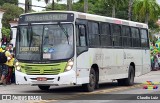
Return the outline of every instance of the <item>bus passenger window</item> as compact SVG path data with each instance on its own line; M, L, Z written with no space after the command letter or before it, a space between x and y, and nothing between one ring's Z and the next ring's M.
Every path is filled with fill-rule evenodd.
M86 30L84 25L79 25L78 28L77 41L77 46L87 46L86 43Z

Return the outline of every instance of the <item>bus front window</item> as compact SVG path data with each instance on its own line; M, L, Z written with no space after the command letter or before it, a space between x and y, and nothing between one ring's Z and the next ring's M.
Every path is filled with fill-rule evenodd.
M61 24L61 26L57 24L51 24L49 25L38 25L24 26L20 26L19 29L19 34L17 38L17 59L34 61L38 61L55 60L68 59L72 57L73 55L73 25L71 24ZM67 33L67 37L66 35L65 33ZM62 25L63 29L61 27Z
M59 25L45 25L44 28L43 45L43 59L57 60L61 59L65 59L70 58L73 54L73 28L72 24L61 24L61 26ZM63 30L62 28L63 26ZM66 33L68 34L65 34Z

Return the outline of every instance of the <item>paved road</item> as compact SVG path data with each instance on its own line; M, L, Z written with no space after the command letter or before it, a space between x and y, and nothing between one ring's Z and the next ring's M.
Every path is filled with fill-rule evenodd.
M1 94L26 94L24 95L30 94L34 94L36 93L37 95L42 94L43 97L41 98L45 97L50 99L52 100L38 101L26 101L26 103L30 102L39 102L46 103L46 102L50 103L54 102L55 103L80 103L84 102L84 103L88 102L87 103L93 102L91 103L126 103L130 102L131 103L159 103L159 101L157 100L145 100L145 102L141 100L136 100L131 101L125 100L118 101L112 100L105 100L108 99L113 98L114 95L116 99L117 98L124 96L125 99L127 97L125 96L129 96L130 99L134 98L134 95L127 95L125 94L160 94L160 90L159 88L156 90L149 90L143 89L143 87L142 83L149 80L152 81L156 82L160 82L160 71L154 71L145 75L138 77L135 78L135 85L130 87L118 86L116 82L112 83L101 84L99 89L93 92L89 93L85 93L81 87L53 87L48 91L42 91L37 88L39 87L36 87L28 85L14 85L0 86L0 90ZM24 103L24 101L12 101L12 102L19 103ZM5 103L9 101L1 101Z

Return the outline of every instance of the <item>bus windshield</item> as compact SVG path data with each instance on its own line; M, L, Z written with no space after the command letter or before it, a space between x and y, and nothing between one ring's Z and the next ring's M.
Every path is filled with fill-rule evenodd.
M42 61L47 60L57 60L68 59L72 57L73 55L73 25L71 24L40 24L42 25L20 26L19 27L19 32L17 38L17 49L16 54L17 52L16 58L22 60ZM63 26L63 30L62 28Z

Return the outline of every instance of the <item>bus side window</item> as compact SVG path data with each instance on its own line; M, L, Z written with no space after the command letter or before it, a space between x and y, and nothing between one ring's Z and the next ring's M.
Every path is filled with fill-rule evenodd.
M84 25L78 25L77 39L77 46L82 46L80 47L87 46L86 39L86 29Z

